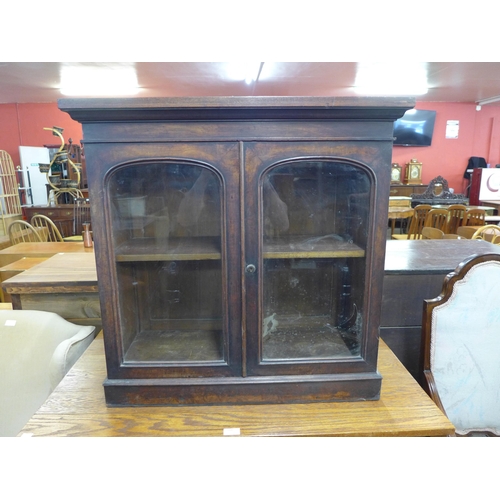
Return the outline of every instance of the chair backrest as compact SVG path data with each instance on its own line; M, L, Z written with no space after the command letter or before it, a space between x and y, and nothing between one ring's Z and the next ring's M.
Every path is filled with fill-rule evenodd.
M481 239L487 241L492 242L493 238L500 235L500 227L496 225L486 225L476 230L471 239Z
M432 208L432 206L428 204L419 204L414 209L414 214L410 223L408 231L408 239L421 239L421 233L424 226L425 218L427 214Z
M444 232L447 234L456 234L458 227L462 226L465 218L467 207L464 205L459 204L455 204L447 207L448 212L448 216L446 228Z
M433 227L423 227L422 230L422 239L443 239L445 233L441 230Z
M27 242L41 242L43 241L39 233L32 225L25 221L21 220L15 220L9 227L9 238L11 245Z
M51 242L63 242L64 240L60 232L54 222L48 217L42 214L35 214L31 219L31 223L34 228L46 228L47 232L47 240Z
M443 239L465 239L464 237L457 234L449 234L445 233L443 236Z
M448 213L447 209L431 209L427 214L424 223L424 227L433 227L439 229L444 233L446 228L448 217Z
M422 358L421 362L426 390L455 426L457 434L467 434L473 432L489 432L500 435L500 393L498 389L500 377L500 309L498 305L497 291L500 280L500 254L484 254L470 257L459 265L456 270L446 276L441 294L437 298L424 301Z
M457 233L460 237L468 239L471 239L473 235L474 235L476 231L476 227L463 226L461 226L457 228Z
M483 209L473 208L475 209L469 209L466 213L466 217L465 221L463 225L470 226L479 226L485 224L486 211Z
M91 343L95 336L95 327L74 324L51 312L32 310L0 310L0 378L2 382L0 386L0 437L16 436L36 411L44 402L70 369Z
M74 201L74 219L73 234L80 236L82 235L83 227L83 223L87 222L91 222L90 215L90 207L89 200L84 198L76 198Z

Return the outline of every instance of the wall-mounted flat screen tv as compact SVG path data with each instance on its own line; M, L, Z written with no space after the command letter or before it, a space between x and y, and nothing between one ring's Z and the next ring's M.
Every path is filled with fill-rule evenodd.
M431 145L436 115L436 111L411 109L405 112L404 116L394 122L394 146L429 146Z

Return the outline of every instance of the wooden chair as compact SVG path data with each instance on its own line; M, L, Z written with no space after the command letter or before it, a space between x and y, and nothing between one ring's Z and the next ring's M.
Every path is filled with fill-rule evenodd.
M493 238L500 235L500 227L496 225L486 225L476 230L471 239L481 239L487 241L492 242Z
M443 239L445 233L441 230L433 227L423 227L422 230L422 239Z
M441 294L436 298L424 301L422 354L421 365L424 376L423 382L427 392L454 425L458 435L478 433L500 435L500 392L498 388L500 377L500 311L497 292L500 281L500 254L486 254L470 257L460 264L455 271L445 277Z
M468 239L472 239L472 237L475 233L477 229L474 227L465 226L461 226L457 228L457 233L460 237Z
M444 233L447 225L448 215L448 209L431 209L427 214L424 223L424 227L431 227L439 229Z
M458 227L462 226L466 215L467 207L461 204L455 204L447 207L448 212L448 216L446 228L444 232L447 234L456 234Z
M432 208L432 206L427 204L417 205L414 209L414 214L411 220L407 234L396 234L392 235L392 239L421 239L421 233L424 226L425 218L427 214Z
M31 225L35 228L45 228L47 232L47 241L52 242L62 242L64 241L62 236L56 225L54 223L50 218L42 214L35 214L31 219Z
M90 207L89 200L84 198L76 198L74 201L73 230L73 235L64 237L64 241L83 241L83 235L82 237L83 227L84 223L90 222Z
M445 233L443 236L443 239L465 239L464 237L457 234L449 234Z
M481 226L486 224L485 218L486 216L486 210L482 209L475 208L467 210L466 214L466 218L463 225L468 226Z
M30 242L42 242L43 240L38 231L29 223L25 221L21 220L15 220L9 227L8 234L9 232L9 239L12 246L19 243Z
M74 220L73 235L80 236L82 235L83 227L83 223L91 222L90 213L90 204L88 199L82 198L76 198L74 202Z

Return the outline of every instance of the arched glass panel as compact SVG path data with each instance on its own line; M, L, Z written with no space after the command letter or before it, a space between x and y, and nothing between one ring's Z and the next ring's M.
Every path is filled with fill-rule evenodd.
M112 225L111 230L115 256L119 295L119 317L125 363L181 363L190 364L225 360L223 333L223 299L221 241L221 180L212 170L195 164L159 162L147 164L136 164L116 169L109 178L109 192Z
M368 232L371 180L366 170L347 161L291 161L268 170L262 178L263 238L262 288L262 320L261 357L263 361L276 360L320 360L359 356L363 330L364 288L366 261L365 251Z

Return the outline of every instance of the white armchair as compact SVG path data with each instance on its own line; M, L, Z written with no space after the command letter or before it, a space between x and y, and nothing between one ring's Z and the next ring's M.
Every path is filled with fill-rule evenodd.
M69 322L54 313L30 310L0 310L0 437L16 436L25 424L44 402L95 337L95 327L77 325Z
M500 435L500 308L498 304L498 294L500 282L500 255L487 254L469 258L459 265L457 269L446 277L441 295L434 299L425 301L423 320L423 370L428 392L454 425L458 435L481 433Z

